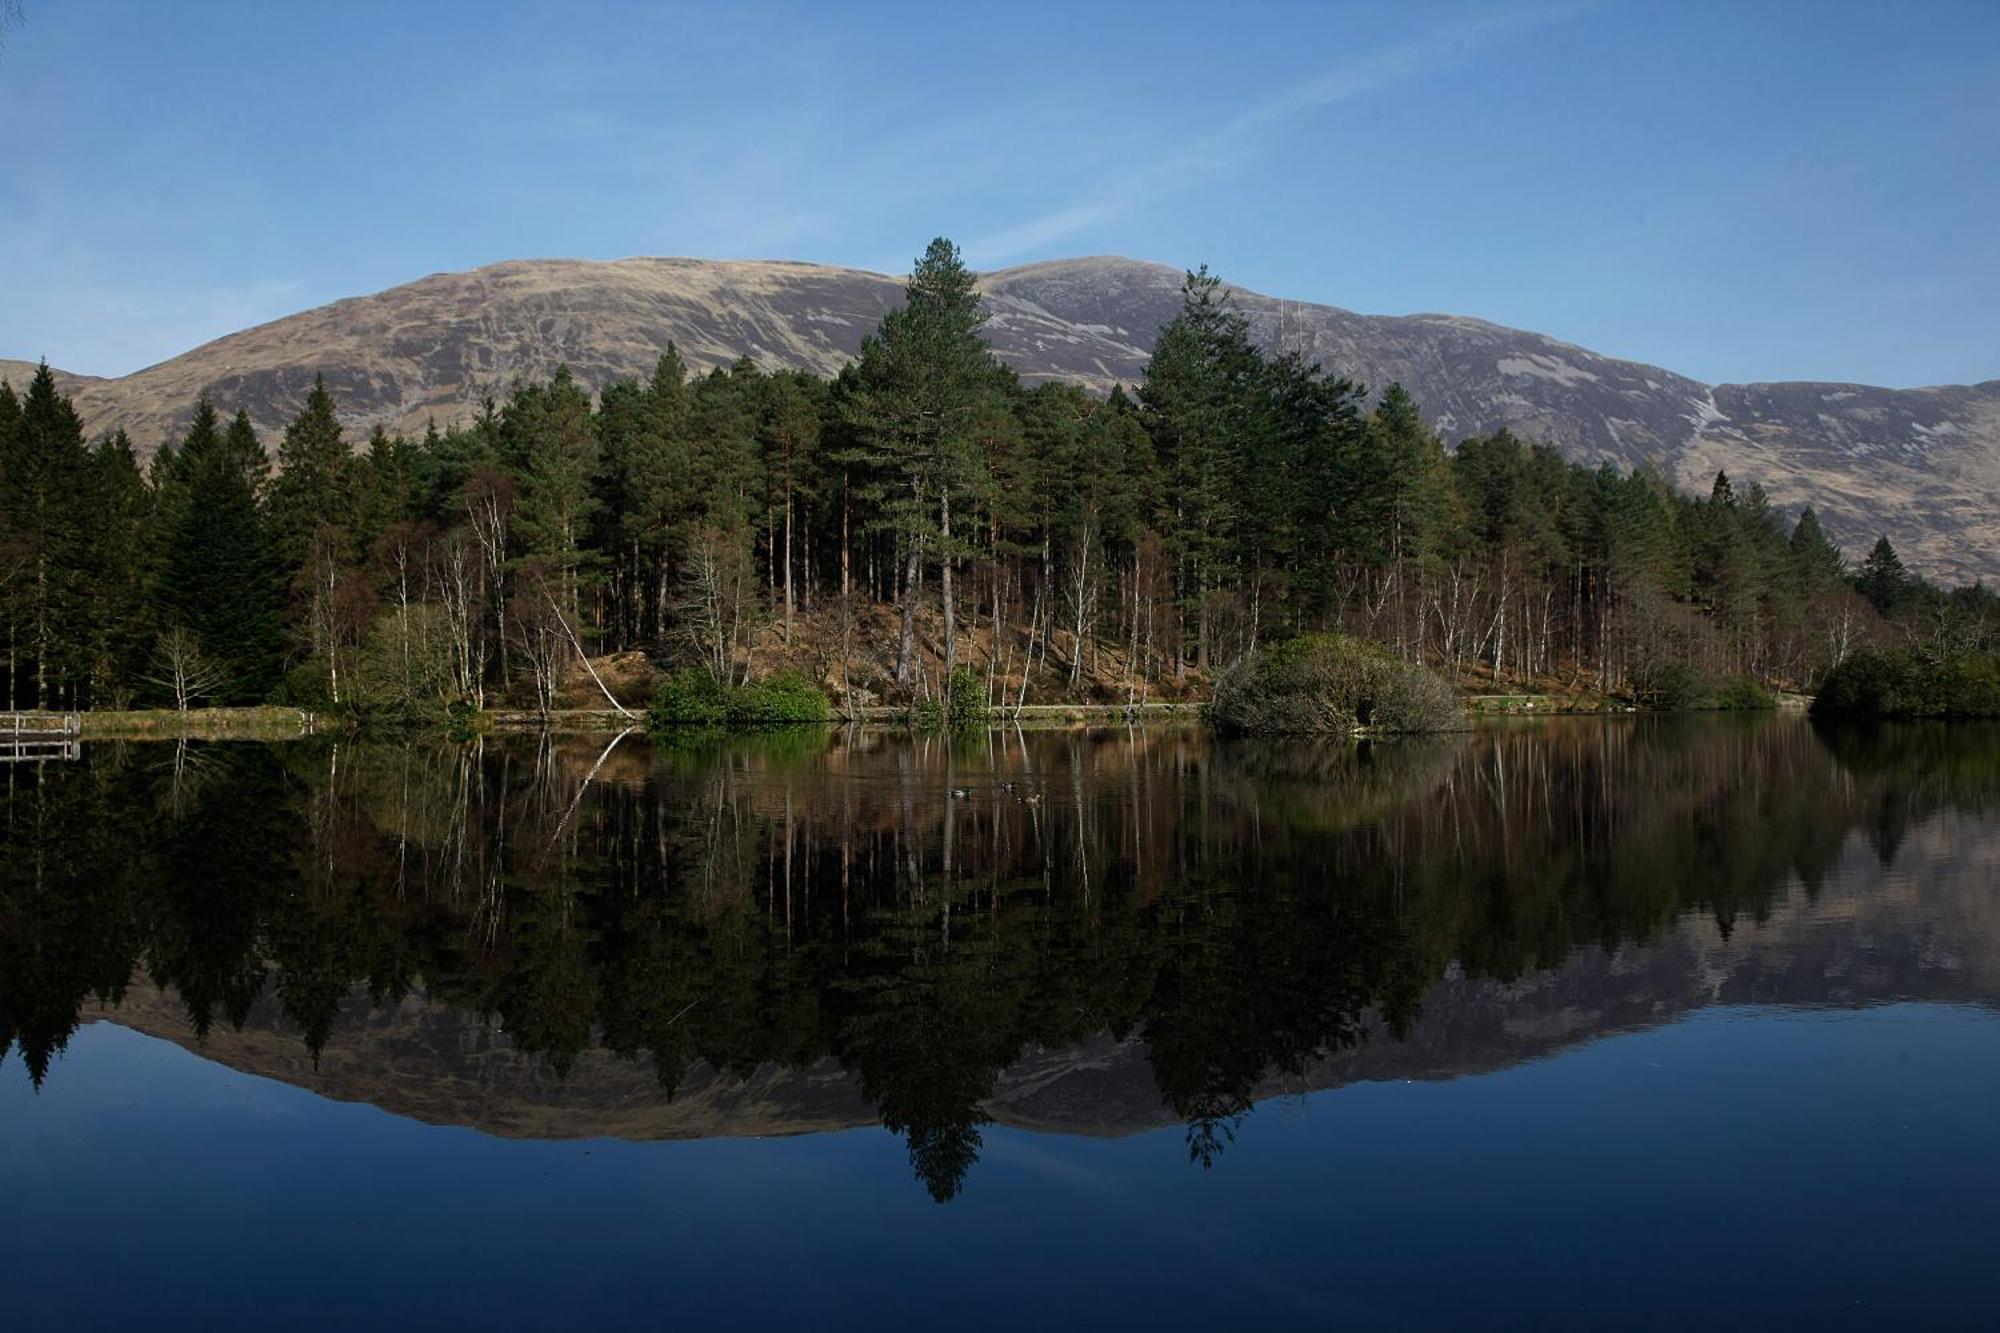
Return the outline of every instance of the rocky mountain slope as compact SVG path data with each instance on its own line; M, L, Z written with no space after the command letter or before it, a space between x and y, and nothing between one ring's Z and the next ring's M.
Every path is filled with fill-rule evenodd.
M1398 380L1411 390L1447 439L1506 427L1589 461L1657 465L1682 485L1704 489L1716 468L1762 484L1786 507L1812 503L1854 554L1885 530L1914 565L1942 579L2000 578L2000 520L1991 501L2000 484L2000 382L1902 391L1847 384L1708 385L1655 367L1608 357L1542 335L1451 315L1376 316L1238 291L1232 298L1264 345L1297 351L1376 390ZM143 450L179 432L198 393L249 411L268 440L297 408L315 373L324 373L350 425L415 430L468 417L485 397L566 363L590 386L645 373L670 340L699 368L747 355L762 363L835 371L900 296L900 280L882 274L797 263L638 258L613 262L519 261L433 277L247 329L121 379L66 378L92 431L126 428ZM1139 379L1155 332L1178 308L1179 270L1117 258L1088 258L1003 269L984 278L994 348L1028 379L1071 379L1100 390ZM26 367L0 362L0 373L19 382Z

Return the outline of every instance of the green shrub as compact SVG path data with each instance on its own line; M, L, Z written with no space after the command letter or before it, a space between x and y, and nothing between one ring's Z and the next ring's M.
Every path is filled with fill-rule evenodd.
M1649 711L1666 712L1693 710L1753 711L1777 709L1778 697L1756 678L1748 675L1734 675L1717 679L1683 663L1663 662L1648 664L1634 673L1629 684L1629 698L1639 707Z
M1455 690L1435 673L1405 662L1379 645L1339 635L1313 635L1291 640L1250 655L1219 677L1206 713L1212 725L1224 733L1267 734L1352 734L1357 732L1410 733L1454 730L1464 725L1465 712Z
M648 712L648 725L654 732L677 728L759 727L828 722L833 717L830 702L824 693L798 672L779 672L763 680L727 688L705 669L688 668L671 675L658 686Z
M470 740L490 729L491 723L486 713L470 700L458 699L447 703L444 712L444 721L447 734L451 739L458 741Z
M1684 663L1662 662L1646 664L1634 673L1630 682L1631 697L1638 707L1651 711L1678 711L1698 706L1704 693L1704 682L1699 672Z
M323 711L332 708L330 677L324 665L316 659L301 663L287 671L266 701L273 705Z
M1858 651L1828 673L1822 681L1811 710L1816 714L1873 716L1891 718L2000 718L2000 653L1966 653L1944 656L1926 656L1907 650Z
M833 716L828 697L806 677L796 671L783 671L758 682L745 684L726 692L727 721L734 726L764 726L828 722Z
M676 726L720 726L727 721L728 707L724 688L709 671L701 668L686 668L667 677L658 685L648 711L648 725L655 730Z
M946 717L951 726L960 728L983 727L989 723L990 705L985 683L977 671L968 666L961 665L954 668L947 680L944 692Z
M1775 710L1778 705L1777 696L1757 679L1747 675L1738 675L1725 678L1706 692L1705 702L1706 707L1728 711L1756 711Z
M966 665L958 665L950 672L940 693L915 700L910 705L909 721L913 729L926 734L984 729L990 724L991 708L985 681L975 669Z

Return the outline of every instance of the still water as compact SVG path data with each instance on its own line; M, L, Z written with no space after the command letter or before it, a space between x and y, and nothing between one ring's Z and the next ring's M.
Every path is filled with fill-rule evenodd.
M1195 731L998 734L948 742L869 732L650 745L645 739L87 746L78 762L5 766L0 898L0 1323L17 1329L300 1327L1214 1327L1993 1327L2000 1306L2000 730L1962 727L1827 731L1792 719L1558 720L1399 745L1220 744Z

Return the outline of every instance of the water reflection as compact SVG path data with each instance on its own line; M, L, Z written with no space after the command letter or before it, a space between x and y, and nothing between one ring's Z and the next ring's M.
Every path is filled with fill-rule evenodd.
M1992 888L2000 750L1992 730L1907 728L1824 734L1799 721L1573 719L1398 746L1220 745L1194 732L1001 735L979 743L813 733L682 744L523 741L87 747L83 762L8 772L0 885L0 1040L39 1085L77 1024L100 1016L191 1043L230 1063L408 1114L522 1135L790 1132L877 1119L906 1139L914 1172L940 1201L961 1189L991 1120L1106 1133L1177 1118L1193 1162L1211 1165L1261 1097L1365 1077L1443 1075L1533 1057L1565 1042L1726 997L1801 1002L2000 997ZM1910 843L1930 840L1932 872L1882 873ZM1833 881L1845 886L1842 905L1801 913Z

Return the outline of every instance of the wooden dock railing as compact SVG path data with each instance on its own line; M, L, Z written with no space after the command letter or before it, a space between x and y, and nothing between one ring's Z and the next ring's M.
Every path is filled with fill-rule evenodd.
M0 763L77 759L80 755L81 717L72 713L13 712L0 714Z

